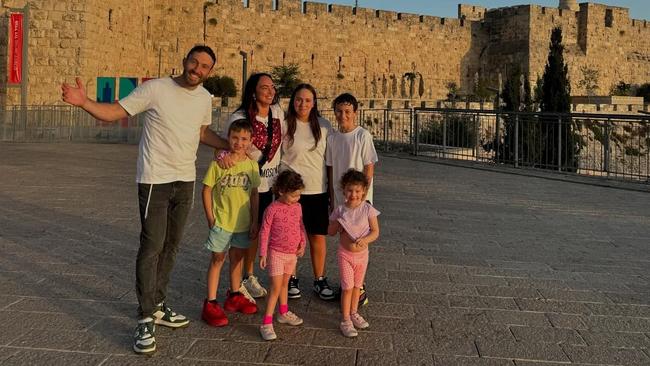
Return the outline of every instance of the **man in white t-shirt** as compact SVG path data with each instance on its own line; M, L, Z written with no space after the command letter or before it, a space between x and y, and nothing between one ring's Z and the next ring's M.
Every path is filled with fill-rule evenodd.
M136 176L141 222L140 245L136 261L136 293L139 304L139 319L134 338L133 350L141 355L155 351L155 324L176 328L188 325L189 319L173 311L165 304L166 292L184 228L194 197L194 182L196 178L195 160L199 142L217 148L228 148L228 143L208 128L211 123L211 95L201 85L211 71L216 60L214 52L208 46L194 46L183 61L183 73L179 76L151 80L142 84L125 98L114 104L98 103L89 99L80 79L76 78L76 85L62 84L63 101L80 107L97 119L104 121L115 121L144 112L144 125L139 147Z

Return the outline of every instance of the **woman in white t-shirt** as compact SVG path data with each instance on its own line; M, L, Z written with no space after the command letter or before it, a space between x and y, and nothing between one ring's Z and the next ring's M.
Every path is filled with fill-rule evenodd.
M327 174L325 164L325 154L327 137L331 130L331 123L320 116L317 104L317 97L315 89L310 84L301 84L296 87L291 97L286 118L287 132L283 137L281 163L280 170L289 169L301 174L305 187L299 201L302 207L303 221L308 235L314 280L314 290L323 300L331 300L335 298L335 293L330 287L325 276L326 243L329 209L329 197L327 187ZM301 297L297 278L293 275L289 281L288 298L297 298Z
M244 118L249 120L252 125L252 139L248 154L252 159L259 162L261 183L258 189L259 195L259 213L256 225L261 224L264 211L273 200L273 194L270 190L278 174L280 161L282 137L286 132L286 124L284 118L284 113L278 103L278 97L275 86L270 75L266 73L255 73L248 78L242 96L242 103L238 108L229 118L224 130L228 132L228 127L233 121ZM257 256L258 242L256 238L246 252L244 263L244 270L246 274L239 292L254 298L266 296L267 292L260 284L254 273L254 263Z

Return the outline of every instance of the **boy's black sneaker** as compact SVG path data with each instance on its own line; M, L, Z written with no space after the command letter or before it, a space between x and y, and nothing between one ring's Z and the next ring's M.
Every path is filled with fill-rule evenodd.
M294 276L289 277L288 286L288 298L291 299L297 299L301 297L301 291L299 287L299 279Z
M360 290L359 305L360 306L367 305L369 301L368 298L367 293L365 288L365 284L363 284Z
M335 293L329 285L327 281L327 277L322 277L322 276L314 281L314 290L322 300L332 300L336 298Z
M189 319L183 315L179 314L175 312L168 306L164 302L157 305L157 310L154 312L153 316L155 324L164 326L172 328L178 328L186 326L189 324Z
M134 339L133 349L135 353L142 354L148 354L156 350L156 343L154 335L155 329L154 319L150 317L138 320L138 325L135 330Z

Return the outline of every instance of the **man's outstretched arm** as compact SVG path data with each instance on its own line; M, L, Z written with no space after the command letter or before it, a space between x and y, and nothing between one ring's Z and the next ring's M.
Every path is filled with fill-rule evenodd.
M97 119L110 122L119 120L128 116L128 114L124 108L118 103L100 103L90 100L87 96L86 91L80 78L76 77L76 86L64 83L61 88L63 101L72 105L80 107Z

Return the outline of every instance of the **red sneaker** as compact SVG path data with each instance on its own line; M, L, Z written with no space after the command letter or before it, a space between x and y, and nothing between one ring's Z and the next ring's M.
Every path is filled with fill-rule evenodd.
M225 326L229 323L226 315L218 303L211 302L206 299L204 302L202 313L202 318L207 324L212 326L219 327Z
M239 293L232 295L228 293L226 301L224 303L224 309L230 312L234 312L236 311L245 314L254 314L257 312L257 308L256 304L247 299L243 294Z

